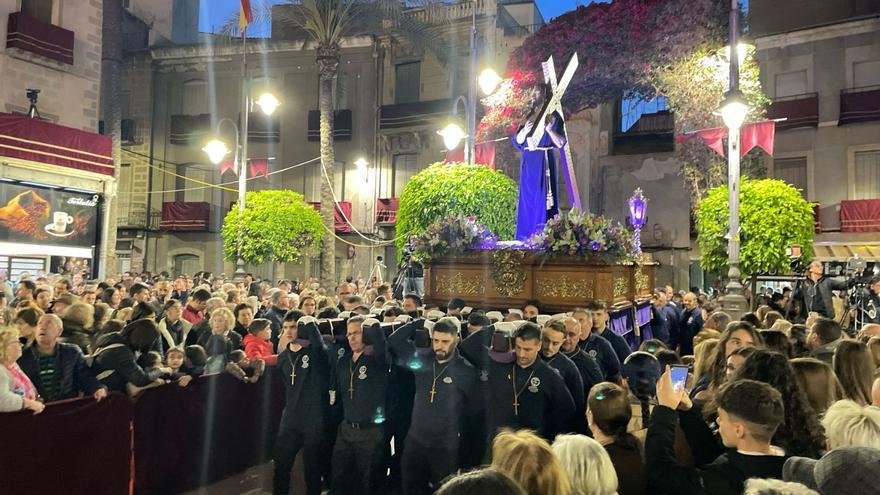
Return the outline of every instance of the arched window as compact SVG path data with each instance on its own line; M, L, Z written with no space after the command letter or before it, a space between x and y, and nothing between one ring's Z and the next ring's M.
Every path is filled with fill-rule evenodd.
M191 277L197 272L204 269L201 266L198 256L191 254L182 254L174 256L174 274L184 274Z

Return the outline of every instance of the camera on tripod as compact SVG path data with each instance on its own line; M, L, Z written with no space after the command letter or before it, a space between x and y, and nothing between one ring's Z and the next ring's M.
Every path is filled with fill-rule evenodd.
M792 245L786 248L786 253L789 258L790 271L793 275L800 276L804 276L807 266L804 262L802 249L800 245Z

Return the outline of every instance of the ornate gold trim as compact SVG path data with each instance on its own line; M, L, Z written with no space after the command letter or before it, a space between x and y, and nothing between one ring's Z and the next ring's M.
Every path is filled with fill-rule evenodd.
M484 293L484 286L481 277L477 276L467 276L460 272L456 272L450 275L446 274L438 274L436 278L436 294L463 295L480 295Z
M649 279L646 268L642 266L637 266L639 267L634 267L635 271L635 290L636 294L640 294L649 289Z
M628 277L615 277L613 285L613 297L616 298L620 296L624 296L628 294L629 288L629 281Z
M526 253L520 250L506 249L501 250L497 250L493 252L493 272L492 276L495 288L498 293L506 297L512 297L520 293L524 290L525 284L528 276L521 266Z
M585 278L571 279L566 274L558 278L535 278L536 298L566 298L585 297L591 300L594 296L594 280Z

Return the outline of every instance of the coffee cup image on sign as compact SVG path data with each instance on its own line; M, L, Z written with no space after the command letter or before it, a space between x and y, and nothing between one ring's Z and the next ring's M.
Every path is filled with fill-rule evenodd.
M65 234L68 230L71 223L72 225L74 218L66 212L61 211L57 211L52 214L53 222L50 226L54 234Z

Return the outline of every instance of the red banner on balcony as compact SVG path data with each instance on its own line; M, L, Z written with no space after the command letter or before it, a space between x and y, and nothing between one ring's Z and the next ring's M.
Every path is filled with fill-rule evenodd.
M210 207L209 203L205 202L164 202L162 208L162 218L160 224L160 229L168 231L207 231Z
M680 144L696 138L700 138L710 148L723 157L725 156L723 139L727 137L727 129L723 127L716 128L704 129L685 134L680 134L675 136L675 141Z
M335 230L337 232L347 233L352 232L352 227L345 219L351 220L352 214L352 203L347 201L341 201L336 203L336 206L334 218ZM314 207L316 211L320 212L321 206L321 202L308 202Z
M845 200L840 202L840 212L841 232L880 232L880 199L868 199L866 200Z
M476 164L483 165L495 171L495 158L496 150L494 141L490 142L480 143L475 146L475 154L474 163ZM448 150L445 161L448 163L455 162L460 162L464 161L464 145L454 150Z
M7 48L17 48L63 63L73 65L74 61L74 32L39 20L26 15L21 12L16 12L9 15L7 34Z
M396 220L399 207L399 198L381 198L377 199L376 208L376 216L375 223L396 223Z
M37 162L112 176L115 172L111 151L111 137L84 131L21 115L0 113L0 156Z
M261 175L268 180L269 168L268 159L252 159L254 158L248 160L249 164L249 175L252 179Z
M744 156L755 147L759 147L765 150L769 155L773 156L775 136L775 121L764 121L744 125L740 131L740 156ZM710 148L723 157L725 156L723 139L728 138L728 129L723 127L700 130L674 136L677 144L683 143L699 137Z

